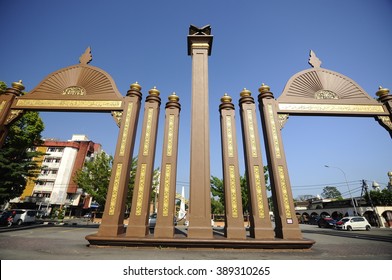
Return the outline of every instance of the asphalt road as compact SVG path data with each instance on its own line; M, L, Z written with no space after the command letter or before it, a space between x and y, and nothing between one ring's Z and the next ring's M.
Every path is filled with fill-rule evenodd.
M129 247L100 247L92 246L85 240L85 236L97 232L98 225L84 223L77 224L29 226L14 228L12 230L0 229L0 260L7 260L392 260L392 229L381 229L375 228L370 231L340 231L332 229L321 229L313 225L300 225L304 238L316 241L311 249L301 250L270 250L218 249L192 249Z

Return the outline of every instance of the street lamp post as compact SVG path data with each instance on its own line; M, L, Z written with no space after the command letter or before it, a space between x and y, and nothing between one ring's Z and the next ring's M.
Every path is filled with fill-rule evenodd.
M345 173L341 168L333 166L325 165L325 167L330 168L335 168L339 170L343 173L345 180L349 193L356 215L360 215L359 214L357 211L357 210L353 197L351 193L351 190L348 183L347 178Z

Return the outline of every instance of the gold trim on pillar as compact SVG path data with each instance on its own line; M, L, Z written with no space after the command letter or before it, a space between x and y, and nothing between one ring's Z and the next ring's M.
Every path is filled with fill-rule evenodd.
M167 157L172 156L173 145L174 129L174 122L175 116L172 114L169 115L168 133L167 153Z
M148 155L149 151L149 147L151 135L152 122L154 110L153 108L149 108L148 111L146 128L144 145L143 148L143 155L146 156Z
M7 125L9 124L21 114L23 113L23 110L11 110L10 114L8 116L7 120L5 122L6 126Z
M229 165L230 192L231 203L232 213L232 217L234 218L238 218L237 196L236 189L235 167L234 165L233 165Z
M271 104L268 104L267 106L268 114L270 121L272 135L274 147L276 158L281 158L281 155L277 131L275 120L273 112L273 109Z
M122 163L118 163L116 167L115 177L113 187L112 193L109 210L109 215L114 215L115 210L119 186L120 178L122 170Z
M2 111L6 103L6 101L2 101L0 104L0 113Z
M146 170L147 164L143 163L141 166L140 176L138 192L137 197L136 211L135 215L138 216L140 216L142 211L143 199L145 184L145 180Z
M281 187L283 202L287 223L292 223L292 219L289 201L289 198L287 188L286 181L284 173L284 167L281 165L279 165L278 168L279 178Z
M249 138L251 146L252 157L257 157L257 152L255 136L253 117L253 111L250 109L247 110L247 114L249 133Z
M255 165L253 168L255 180L256 192L256 197L258 209L259 217L261 218L265 218L265 214L263 204L263 199L261 183L260 169L259 166Z
M132 112L133 108L133 103L129 103L125 120L124 128L121 141L119 156L124 156L125 152L126 144L128 133L130 122Z
M164 184L163 203L163 216L168 216L169 214L169 202L170 188L171 170L171 164L166 164L165 167L165 175Z
M226 120L227 136L227 141L228 157L234 157L233 139L232 131L232 127L231 116L226 116Z

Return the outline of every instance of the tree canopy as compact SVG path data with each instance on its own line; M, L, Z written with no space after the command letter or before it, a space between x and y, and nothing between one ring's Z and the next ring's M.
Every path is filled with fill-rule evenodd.
M41 143L41 133L44 129L44 124L38 112L28 111L21 118L10 125L7 137L5 140L4 144L0 149L0 203L2 204L22 194L28 179L35 179L40 171L34 159L42 155L42 153L35 151L34 147ZM8 87L4 82L0 82L0 94Z
M341 194L339 190L336 187L332 186L327 186L323 188L323 191L321 195L323 196L323 198L341 199L343 199Z

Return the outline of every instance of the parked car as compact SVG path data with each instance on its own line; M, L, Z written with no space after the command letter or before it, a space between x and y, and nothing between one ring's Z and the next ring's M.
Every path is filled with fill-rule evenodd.
M336 221L330 217L323 217L318 220L317 224L319 228L334 228L336 224Z
M13 222L13 218L14 214L12 211L5 211L1 214L0 219L0 226L5 226L9 227L12 226Z
M317 225L318 221L320 218L320 216L311 216L308 222L310 225Z
M366 218L359 216L354 216L350 217L345 217L336 223L336 228L349 231L354 230L365 230L369 231L371 229L371 225L369 223L366 219Z
M9 211L15 213L14 217L13 218L13 223L18 225L22 225L24 223L33 223L36 221L36 217L38 212L38 210L26 209L14 209Z

